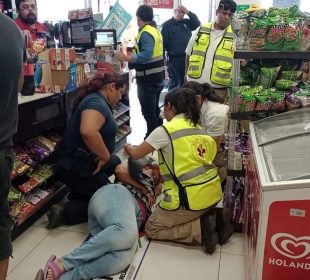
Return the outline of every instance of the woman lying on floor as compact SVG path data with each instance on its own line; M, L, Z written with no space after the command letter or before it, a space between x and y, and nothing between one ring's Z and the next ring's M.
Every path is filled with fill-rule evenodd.
M45 268L37 273L36 280L54 280L59 279L64 280L68 279L73 280L90 279L118 273L124 270L131 262L136 252L138 241L138 230L142 228L151 212L150 209L155 202L155 194L159 194L161 190L159 168L157 164L153 164L149 158L144 158L140 160L128 159L128 169L122 165L116 168L116 181L123 181L120 183L115 183L104 186L97 191L92 197L89 203L88 212L88 226L91 237L78 248L60 258L56 258L54 255L50 257L46 264Z

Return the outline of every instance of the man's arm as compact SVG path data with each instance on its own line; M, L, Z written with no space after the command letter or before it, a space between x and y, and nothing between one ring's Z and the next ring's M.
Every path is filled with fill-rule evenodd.
M189 28L192 31L196 30L200 25L201 23L196 14L193 13L189 11L187 14L189 18L190 19L184 19L186 20L186 24Z
M116 55L119 60L119 61L124 62L122 61L127 61L131 63L144 63L148 61L152 58L153 50L155 45L154 38L147 32L143 32L141 35L140 40L140 44L141 48L139 53L137 54L129 54L125 55L123 52L117 52Z

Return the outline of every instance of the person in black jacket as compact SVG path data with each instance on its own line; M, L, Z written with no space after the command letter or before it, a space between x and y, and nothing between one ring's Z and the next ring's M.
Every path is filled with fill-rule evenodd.
M200 22L196 14L189 11L183 6L180 6L174 10L174 17L163 23L162 30L163 42L166 53L168 60L168 65L169 83L168 90L184 85L185 69L185 50L191 36L191 32L200 26ZM186 13L189 18L183 18Z

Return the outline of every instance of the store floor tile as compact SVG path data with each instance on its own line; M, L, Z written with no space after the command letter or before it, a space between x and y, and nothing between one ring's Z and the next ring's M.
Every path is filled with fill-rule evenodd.
M87 234L83 233L63 230L51 230L49 234L38 244L32 243L33 250L29 252L25 258L8 274L7 280L14 280L25 279L29 280L34 279L37 272L39 268L43 268L49 256L53 254L57 256L61 256L73 249L79 246L85 238ZM36 227L32 227L35 232L42 229ZM14 240L13 244L14 248L18 247ZM24 233L20 238L24 238ZM26 238L23 243L28 241ZM31 229L29 229L25 232L27 232Z
M31 227L27 230L14 241L13 246L13 258L11 258L8 271L9 273L13 270L26 258L27 258L30 253L46 238L50 232L48 229L42 228Z
M217 280L219 267L220 253L215 253L208 257L201 249L200 247L195 247L183 246L179 244L175 244L168 242L152 242L149 249L142 266L137 276L136 280L170 280L175 279L179 280L200 279Z
M242 238L242 234L238 233L234 233L233 235L227 243L222 246L221 253L243 255L243 249Z
M245 280L244 277L244 258L243 256L235 255L231 254L221 253L220 267L219 272L219 276L218 280Z

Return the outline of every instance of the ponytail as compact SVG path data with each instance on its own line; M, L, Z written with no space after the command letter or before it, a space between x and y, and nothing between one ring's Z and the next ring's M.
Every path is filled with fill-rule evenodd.
M197 95L200 95L204 101L206 99L211 101L221 103L221 104L225 103L225 100L221 97L216 95L216 94L213 88L207 83L200 84L194 81L191 81L186 83L182 86L185 88L189 88L195 91Z
M74 105L74 109L78 106L81 101L88 95L101 89L106 85L111 83L115 83L115 88L117 89L121 88L125 86L125 81L121 75L115 72L105 72L99 71L101 72L97 72L93 78L89 80L89 82L81 87L77 89L77 96Z
M200 116L200 108L199 108L196 96L197 95L195 91L191 89L187 88L176 88L166 94L164 103L166 106L169 102L172 106L174 106L176 111L176 115L179 114L183 113L184 114L186 119L187 119L196 126L198 123Z

